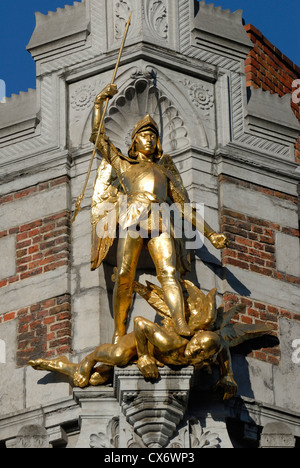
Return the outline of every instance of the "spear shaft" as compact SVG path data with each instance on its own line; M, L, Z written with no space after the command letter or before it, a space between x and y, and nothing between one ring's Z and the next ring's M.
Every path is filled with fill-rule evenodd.
M75 204L75 208L72 220L72 225L75 221L75 220L81 209L81 203L84 197L87 186L89 179L93 163L96 153L101 134L103 130L103 125L109 102L109 98L106 98L105 104L101 118L97 135L93 151L88 170L86 178L82 192L80 196L79 195ZM129 27L131 22L132 13L131 11L128 21L127 21L124 34L120 48L111 83L109 84L114 84L116 77L121 58L125 43Z

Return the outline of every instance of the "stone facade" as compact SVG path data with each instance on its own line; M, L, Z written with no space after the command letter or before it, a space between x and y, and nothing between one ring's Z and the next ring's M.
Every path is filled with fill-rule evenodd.
M289 65L296 77L300 69L278 58L278 51L272 50L280 93L258 74L256 63L266 59L266 45L254 27L243 27L241 11L233 12L192 0L82 0L48 15L36 14L36 27L27 47L37 65L37 88L10 98L0 105L0 304L0 446L5 447L181 447L241 447L298 446L300 434L300 408L297 388L300 383L300 366L297 349L300 338L299 203L298 186L300 178L298 167L299 108L291 107L291 79L281 90L282 70ZM216 286L219 304L224 301L226 307L241 301L247 305L246 312L236 319L246 323L268 322L274 325L274 336L237 349L233 354L234 373L239 386L238 396L224 404L220 394L210 391L216 376L196 373L189 368L177 373L163 368L160 382L143 386L136 367L116 371L113 386L83 389L71 389L67 378L36 371L25 365L28 359L68 354L76 362L100 343L110 342L113 330L111 303L114 251L97 272L90 272L90 205L93 183L99 161L95 161L81 212L72 227L70 221L76 198L81 192L92 150L89 138L93 102L96 95L111 79L123 31L131 8L134 14L117 79L119 93L110 106L106 120L107 131L115 144L125 152L132 126L149 111L160 126L164 151L171 154L181 173L192 202L204 203L206 220L215 230L226 233L231 242L230 248L218 253L206 243L195 254L190 278L207 291ZM128 329L137 314L155 320L154 311L136 296ZM146 253L137 277L144 282L154 271Z

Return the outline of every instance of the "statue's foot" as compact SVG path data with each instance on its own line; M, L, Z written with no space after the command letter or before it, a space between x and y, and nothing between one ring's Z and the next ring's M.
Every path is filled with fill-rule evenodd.
M213 388L214 392L218 387L221 387L224 391L224 393L223 400L227 400L235 396L237 392L237 385L233 377L233 375L229 374L227 375L222 377L216 384Z
M193 336L193 332L192 331L185 321L182 319L181 318L176 320L176 317L174 320L176 328L177 333L181 336L185 337L189 337Z
M74 374L73 382L76 387L82 387L80 388L86 387L89 383L90 375L94 365L94 361L89 358L89 356L85 357L82 362L78 365L77 366L76 372Z
M137 365L139 369L145 378L154 379L158 379L159 375L158 368L156 363L156 359L152 357L147 355L142 355L144 356L140 356L137 362Z
M66 356L60 356L60 357L53 359L49 360L40 358L35 360L32 360L28 361L28 365L32 366L34 369L39 370L53 371L55 372L66 373L67 371L71 371L73 367L77 367L77 365L70 362Z
M113 367L105 365L101 365L96 368L95 367L95 371L91 376L89 380L89 385L96 386L104 385L111 381L113 376Z
M89 375L87 376L82 374L78 371L76 372L75 372L73 380L74 385L77 387L83 388L87 386L89 382Z

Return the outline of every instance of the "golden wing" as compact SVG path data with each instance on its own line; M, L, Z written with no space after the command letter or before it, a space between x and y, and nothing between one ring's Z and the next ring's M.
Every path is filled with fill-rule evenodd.
M113 243L116 236L116 230L118 219L118 206L120 190L119 182L116 174L111 165L103 158L97 172L97 176L94 184L94 188L91 206L91 269L94 270L99 267L107 255L109 250Z
M180 202L189 203L189 197L187 192L185 188L180 174L171 156L167 154L164 154L158 163L163 166L169 174L170 183L172 195L177 199L173 200L176 202Z
M171 313L164 299L162 289L157 286L147 281L147 287L136 281L134 283L134 291L136 292L148 302L150 306L154 308L163 318L172 318Z
M217 316L214 328L216 330L220 330L226 327L230 322L237 314L241 313L241 314L245 312L246 306L246 305L241 303L234 306L227 311L224 310L224 305L220 306L217 310Z

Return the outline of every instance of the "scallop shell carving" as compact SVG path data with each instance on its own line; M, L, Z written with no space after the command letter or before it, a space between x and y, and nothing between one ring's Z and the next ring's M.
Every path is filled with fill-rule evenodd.
M128 149L131 143L131 135L135 126L146 114L150 114L158 125L160 132L160 136L164 152L172 152L185 147L189 144L188 132L184 125L184 123L177 110L168 97L158 90L151 80L143 77L137 79L122 92L117 95L111 104L105 122L106 132L115 146L121 150L123 154L127 154Z

